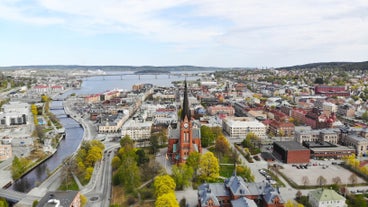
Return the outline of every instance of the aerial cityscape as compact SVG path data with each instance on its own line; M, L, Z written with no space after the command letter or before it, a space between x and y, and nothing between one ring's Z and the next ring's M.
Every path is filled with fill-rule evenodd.
M0 207L214 207L368 207L368 40L368 2L360 0L344 1L292 1L272 2L263 0L207 1L181 0L177 1L81 0L70 1L52 0L5 0L0 2L0 119Z

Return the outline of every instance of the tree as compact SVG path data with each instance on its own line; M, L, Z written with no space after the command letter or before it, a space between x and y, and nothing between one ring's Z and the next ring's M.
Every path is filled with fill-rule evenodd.
M154 182L155 194L158 199L162 195L170 193L174 193L176 186L176 184L174 180L171 176L167 175L163 175L161 176L157 176L154 180Z
M368 111L365 111L362 115L361 117L363 121L367 122L368 120Z
M156 154L157 150L158 152L159 146L159 137L158 133L153 133L150 138L150 142L151 146L150 145L151 152L152 154Z
M316 184L321 186L326 184L327 182L326 178L322 177L324 176L320 176L318 177L316 182L318 183Z
M255 178L250 168L246 166L236 166L236 171L237 175L242 177L246 179L249 182L254 182Z
M7 199L1 198L0 199L0 207L8 207L9 205L6 200Z
M158 198L155 203L155 207L179 207L179 205L176 199L176 197L174 193L172 191L171 193L167 193L160 196Z
M199 167L200 160L201 154L198 152L193 151L193 152L190 153L186 161L186 165L187 165L193 169L194 171L195 176Z
M220 135L216 140L215 146L215 150L220 153L222 154L220 155L225 155L230 149L230 145L228 141L225 137L226 136Z
M352 173L349 178L349 180L351 183L351 184L355 185L357 182L357 175L353 173Z
M32 204L32 207L36 207L38 205L39 201L38 200L34 200ZM1 207L1 203L0 205Z
M298 200L302 197L302 193L299 189L296 194L296 200Z
M215 136L210 127L202 125L200 129L201 129L201 143L203 147L207 147L211 144L212 144L215 139Z
M179 190L181 190L185 188L186 187L190 186L191 182L190 182L193 176L193 170L190 166L183 164L179 164L181 165L174 165L172 168L172 176L176 184L176 188Z
M302 178L302 182L304 186L308 185L310 182L308 177L307 176L303 176Z
M117 168L121 165L121 161L119 157L118 156L114 156L114 158L112 160L112 164L111 164L113 169L116 170L114 169L119 169Z
M87 200L88 201L86 196L82 194L81 193L80 198L81 207L83 207L87 204Z
M137 165L136 158L128 154L124 154L121 159L122 164L119 168L117 172L117 176L119 177L119 181L125 188L127 192L133 192L134 189L139 186L140 182L141 182L141 178L139 169Z
M219 176L219 165L218 160L214 155L212 152L207 152L201 156L199 168L199 177L204 181L212 181L216 180Z
M343 184L342 183L341 179L338 175L337 177L332 178L332 182L337 185Z

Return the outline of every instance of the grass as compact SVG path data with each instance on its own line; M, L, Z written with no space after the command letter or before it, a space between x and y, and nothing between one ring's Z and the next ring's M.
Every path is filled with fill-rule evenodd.
M74 178L70 178L67 183L65 182L64 182L59 186L59 190L64 190L62 191L71 190L79 191L79 187L78 187L77 183L76 183Z
M234 165L220 165L220 176L227 177L225 178L231 177L233 173L235 168L234 169Z

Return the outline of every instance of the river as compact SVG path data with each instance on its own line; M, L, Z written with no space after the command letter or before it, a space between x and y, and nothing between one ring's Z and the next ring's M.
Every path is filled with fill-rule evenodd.
M53 156L43 163L36 167L20 179L15 182L11 187L14 190L22 192L28 192L33 188L42 183L48 176L52 172L62 163L64 159L74 153L82 140L83 136L83 128L76 121L71 118L68 118L63 110L51 110L59 119L62 125L64 126L66 134L65 138L61 142L56 153ZM164 74L160 75L135 75L131 72L118 73L122 75L120 76L110 72L111 76L95 76L84 78L81 88L77 90L71 90L61 96L61 98L64 98L72 93L76 93L78 95L93 94L100 93L117 88L119 89L130 90L134 84L149 83L161 86L172 86L171 82L187 79L188 80L195 80L200 78L196 74L205 72L203 71L197 71L185 76L180 76ZM53 101L50 108L62 106L62 101ZM182 72L178 71L173 74L179 74ZM210 71L204 71L207 73Z

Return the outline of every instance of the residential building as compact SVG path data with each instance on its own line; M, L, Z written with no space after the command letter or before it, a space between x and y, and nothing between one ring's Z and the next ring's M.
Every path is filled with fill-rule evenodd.
M337 114L341 116L352 118L355 116L355 109L352 105L348 104L341 104L343 105L339 105L337 110Z
M262 139L264 139L267 137L266 134L266 126L262 123L254 119L246 117L227 117L227 118L223 120L223 129L230 137L235 138L245 138L247 134L251 132L253 133L257 136Z
M275 120L271 120L269 124L268 131L268 133L271 133L276 136L287 137L292 137L294 134L294 127L295 127L293 123L288 122L284 122Z
M142 141L149 140L151 133L152 122L139 121L135 120L131 120L126 122L125 123L121 129L121 133L122 137L126 136L127 134L132 140L137 141Z
M331 207L329 206L338 207L347 207L346 200L346 198L335 191L331 189L325 189L321 188L323 189L319 189L312 191L311 190L308 194L308 200L312 207Z
M319 94L329 96L349 96L350 94L346 87L347 86L335 86L321 85L317 85L319 86L315 86L315 94Z
M8 104L4 104L1 109L0 116L0 125L6 126L19 125L28 124L28 120L30 115L30 106L28 103L14 102L9 102Z
M115 115L112 114L106 115L105 116L101 118L101 123L98 127L98 132L101 133L116 133L120 132L122 126L129 117L129 115L124 113L119 113Z
M207 108L209 114L211 115L222 114L227 114L229 116L233 116L235 112L234 108L231 106L215 105L217 106L212 106L208 107L208 110Z
M184 96L181 115L180 119L180 123L176 129L172 129L170 124L168 130L168 146L167 155L172 163L177 164L185 163L187 158L191 152L195 151L201 153L202 151L201 140L200 127L198 123L192 121L191 112L189 108L189 101L188 99L187 84L185 80Z

